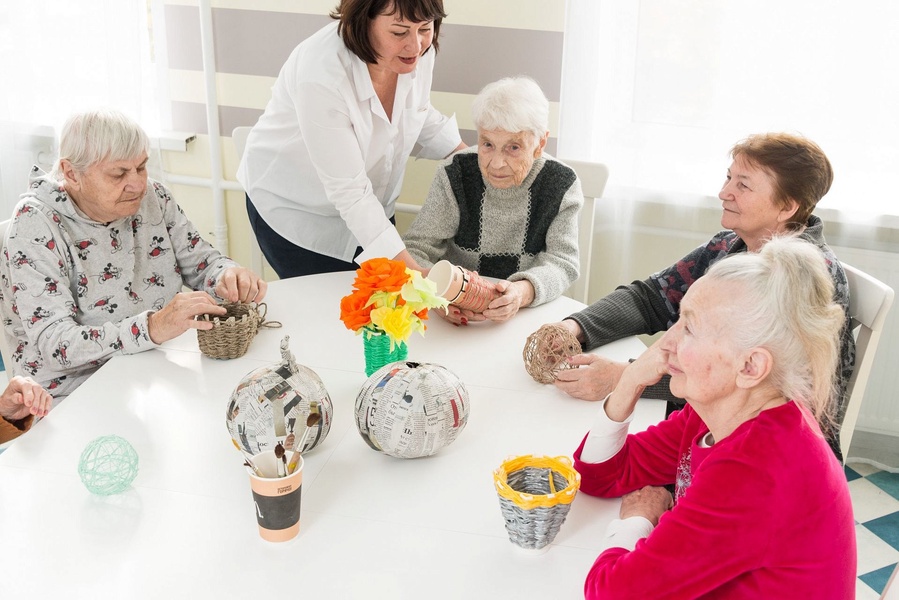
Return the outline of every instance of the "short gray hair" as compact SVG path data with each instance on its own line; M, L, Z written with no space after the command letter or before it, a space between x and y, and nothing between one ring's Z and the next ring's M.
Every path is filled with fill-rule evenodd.
M62 178L61 160L68 160L76 171L83 172L96 163L106 160L130 160L138 158L144 153L149 153L150 145L149 137L139 124L122 113L114 110L101 109L74 114L65 123L60 134L59 155L53 175Z
M538 139L543 137L548 130L549 114L549 102L538 84L532 78L521 76L501 79L485 86L474 99L472 107L473 120L478 129L493 130L500 130L512 133L531 131Z
M834 301L834 284L822 254L815 245L794 236L776 236L766 243L760 252L737 254L715 263L704 277L735 285L735 303L739 309L733 311L731 330L734 342L743 349L764 346L773 356L773 366L770 377L773 384L787 398L805 404L816 417L825 431L833 424L835 400L838 396L835 380L840 347L840 335L845 319L843 308Z

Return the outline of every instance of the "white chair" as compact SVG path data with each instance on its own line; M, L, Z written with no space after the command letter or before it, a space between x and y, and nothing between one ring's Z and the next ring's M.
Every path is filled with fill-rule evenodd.
M894 298L894 290L877 279L845 263L842 263L849 285L851 326L856 337L856 356L854 369L847 387L848 400L840 431L841 450L844 457L848 457L848 453L874 358L886 317Z
M589 285L594 234L595 204L596 200L602 197L609 175L609 170L607 166L601 163L573 160L559 159L564 163L571 167L577 174L581 182L584 199L584 203L580 213L578 227L578 241L580 261L580 276L570 287L564 295L589 305Z
M1 356L8 375L15 375L14 367L14 363L12 359L12 349L16 342L8 333L5 326L0 323L0 356ZM0 254L6 243L6 233L11 220L9 219L0 222Z
M899 583L896 583L897 579L897 573L899 573L899 564L897 564L885 586L880 597L880 600L899 600Z
M251 255L250 262L250 268L256 273L262 275L263 271L263 257L259 246L255 236L251 229L249 233L251 246L250 251ZM245 149L248 136L252 128L248 126L241 126L233 129L232 134L232 140L235 146L237 152L238 162L242 159Z

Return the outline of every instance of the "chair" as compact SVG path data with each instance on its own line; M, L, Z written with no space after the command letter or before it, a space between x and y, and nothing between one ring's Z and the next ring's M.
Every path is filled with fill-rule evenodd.
M842 266L848 279L850 297L849 308L852 329L856 334L856 353L855 366L847 387L848 400L841 426L840 435L842 456L847 457L877 347L887 314L894 298L894 290L873 277L843 262Z
M255 236L251 229L250 234L250 268L255 272L261 276L263 272L263 257L261 251ZM232 134L232 140L236 149L239 161L244 153L248 136L252 128L248 126L241 126L233 129Z
M559 159L564 163L571 167L577 174L581 182L584 199L584 203L580 213L578 227L578 241L580 261L580 276L565 293L569 297L589 305L589 283L591 267L594 232L595 204L596 200L602 197L609 174L609 170L607 166L601 163L573 160Z

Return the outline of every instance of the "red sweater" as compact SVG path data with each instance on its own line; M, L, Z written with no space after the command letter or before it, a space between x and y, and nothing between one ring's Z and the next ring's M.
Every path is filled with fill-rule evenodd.
M844 472L812 419L792 401L782 406L765 411L707 449L697 443L709 430L689 405L646 432L629 435L622 450L602 464L580 462L583 441L575 454L575 466L582 476L582 493L614 498L647 485L677 484L678 497L674 508L662 515L651 535L640 540L633 551L612 547L599 554L585 582L585 598L617 599L654 598L800 599L805 598L842 600L855 597L856 545L852 506Z

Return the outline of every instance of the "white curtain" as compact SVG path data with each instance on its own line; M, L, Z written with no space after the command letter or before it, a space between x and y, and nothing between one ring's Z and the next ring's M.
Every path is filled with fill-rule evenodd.
M609 194L634 197L634 190L650 190L678 197L716 196L729 162L728 148L751 132L786 131L801 133L819 143L835 167L835 184L820 206L840 210L852 221L883 214L899 215L895 178L899 155L899 36L894 32L899 19L899 4L893 0L838 1L832 0L568 0L559 155L604 162L610 166Z
M152 135L159 127L159 114L149 35L148 0L6 0L0 3L0 193L0 218L7 218L26 185L29 169L37 160L44 169L51 167L55 150L53 137L67 117L76 111L99 107L116 108L137 119Z

